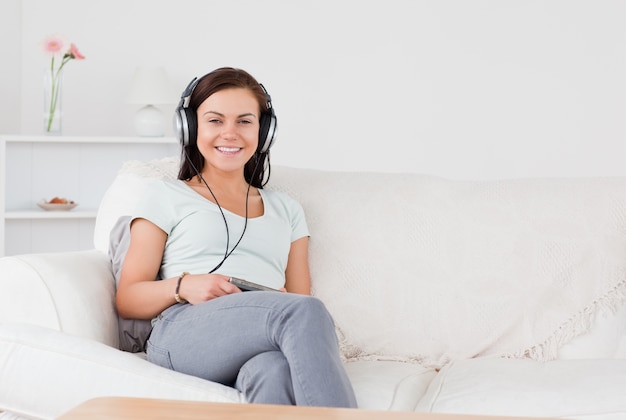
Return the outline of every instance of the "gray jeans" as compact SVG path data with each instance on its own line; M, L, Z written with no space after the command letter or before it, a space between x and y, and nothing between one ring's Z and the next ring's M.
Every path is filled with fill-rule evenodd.
M178 304L167 309L158 317L147 344L148 360L160 366L237 388L250 403L284 404L335 407L356 407L355 396L340 358L333 320L322 302L318 298L287 293L254 291L227 295L198 305Z

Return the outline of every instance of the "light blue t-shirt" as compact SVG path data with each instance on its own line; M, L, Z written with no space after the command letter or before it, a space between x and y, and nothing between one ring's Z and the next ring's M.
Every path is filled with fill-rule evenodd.
M224 219L217 205L206 199L180 180L155 180L133 213L133 218L145 218L161 228L168 236L160 271L160 278L178 277L183 271L194 274L207 273L221 262L226 252L227 231ZM290 247L293 241L309 235L303 209L299 203L284 193L259 189L264 207L264 215L248 219L244 235L240 243L215 273L241 278L275 288L284 287L286 269ZM228 227L228 253L233 248L241 236L245 225L245 218L223 209Z

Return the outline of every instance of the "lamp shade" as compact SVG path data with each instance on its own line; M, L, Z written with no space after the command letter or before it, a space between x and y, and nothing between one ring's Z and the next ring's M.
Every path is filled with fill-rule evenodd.
M132 104L138 104L143 106L136 112L134 122L136 134L140 136L164 136L164 120L162 111L153 105L174 103L177 99L164 68L160 67L139 66L135 70L131 83L127 101Z
M166 72L163 67L138 66L135 70L131 83L127 101L132 104L150 105L161 104L168 104L176 102L177 98L174 93Z

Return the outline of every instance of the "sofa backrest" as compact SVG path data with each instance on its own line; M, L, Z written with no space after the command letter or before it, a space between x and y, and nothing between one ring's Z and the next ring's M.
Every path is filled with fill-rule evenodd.
M285 191L303 204L310 230L310 259L313 293L324 301L336 320L343 354L348 359L391 359L417 362L438 368L455 359L481 356L502 357L529 357L543 361L558 357L558 349L589 329L596 317L623 307L626 295L626 178L538 179L463 182L416 174L348 173L274 166L268 188ZM97 249L106 250L109 229L121 214L129 211L150 177L175 178L179 162L174 158L156 162L132 162L126 165L105 196L97 218L95 238Z

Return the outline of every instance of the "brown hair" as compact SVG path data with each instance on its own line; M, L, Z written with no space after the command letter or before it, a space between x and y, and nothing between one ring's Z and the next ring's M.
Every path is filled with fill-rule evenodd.
M192 93L189 104L189 109L195 114L199 106L210 96L219 91L230 88L241 88L248 89L256 98L259 105L260 117L269 112L266 93L253 76L243 70L229 67L224 67L215 70L200 78ZM269 150L261 154L258 149L244 167L244 179L251 185L258 188L262 188L269 181L270 167ZM188 180L197 175L196 170L201 172L205 164L205 160L194 141L183 147L181 165L177 179ZM198 135L194 132L193 137Z

